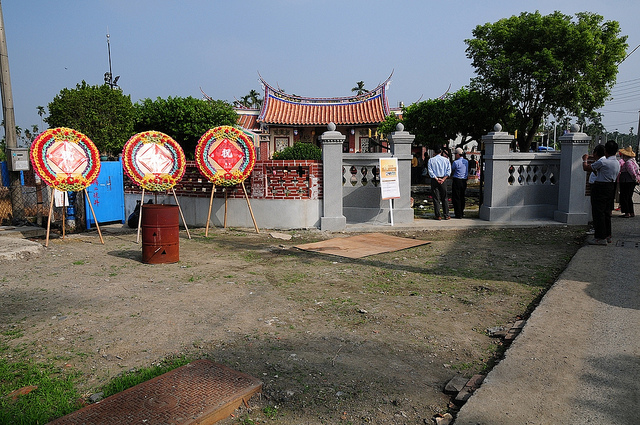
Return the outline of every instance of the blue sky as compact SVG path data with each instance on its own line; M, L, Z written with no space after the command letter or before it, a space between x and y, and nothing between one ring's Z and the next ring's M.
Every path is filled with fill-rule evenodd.
M252 89L262 92L258 72L271 85L302 96L324 97L349 96L357 81L365 81L365 88L374 88L394 71L388 94L391 107L441 96L451 84L452 92L467 84L475 74L465 53L465 41L475 26L528 11L547 14L557 10L569 15L584 11L594 12L619 23L631 49L640 44L640 3L636 0L558 0L550 1L494 0L411 1L347 0L68 0L3 0L2 4L9 57L16 123L23 128L42 124L35 107L46 106L64 88L72 88L83 80L92 85L103 83L104 74L109 68L106 33L110 33L112 73L120 76L118 84L135 102L141 99L174 96L201 97L200 87L212 98L232 101L245 95ZM613 91L614 99L603 108L605 125L609 131L628 132L631 126L637 134L640 103L640 53L640 48L619 67L618 83Z

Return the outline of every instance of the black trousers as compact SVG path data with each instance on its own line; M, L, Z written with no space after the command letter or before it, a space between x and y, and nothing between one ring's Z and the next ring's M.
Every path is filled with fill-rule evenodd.
M456 218L462 218L464 215L465 199L465 195L467 184L467 179L453 178L452 181L452 201L454 212Z
M634 190L636 183L632 181L630 182L623 182L619 182L620 193L619 197L621 213L626 214L634 214L633 197Z
M436 218L441 217L440 213L440 209L442 205L442 213L446 219L449 215L449 209L447 197L446 180L443 184L439 184L436 179L432 177L431 180L431 191L433 199L434 211Z
M595 239L605 239L611 235L611 210L612 212L615 197L616 187L616 182L597 182L591 185L591 203L594 229L595 233L594 235Z

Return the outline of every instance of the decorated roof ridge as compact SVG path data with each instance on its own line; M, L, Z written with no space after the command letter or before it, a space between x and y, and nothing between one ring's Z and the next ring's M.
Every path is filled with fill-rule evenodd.
M366 124L384 121L385 117L390 113L386 91L393 73L374 89L360 95L326 98L314 98L288 94L281 90L277 90L272 87L260 76L265 93L261 109L257 121L265 123L287 125L318 125L333 122L337 124Z
M260 76L260 80L265 90L265 99L268 95L282 100L294 103L323 104L334 104L355 103L362 102L381 94L385 95L385 91L393 75L393 70L388 78L383 82L373 89L362 94L349 96L324 98L318 97L308 97L284 93L286 92L274 88L270 85Z

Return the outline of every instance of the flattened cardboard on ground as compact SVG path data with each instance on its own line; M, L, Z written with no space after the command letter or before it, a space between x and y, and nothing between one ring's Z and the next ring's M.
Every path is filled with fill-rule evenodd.
M244 402L246 404L251 397L262 390L262 382L253 377L208 360L198 360L135 386L49 423L49 425L121 425L128 424L163 425L171 423L209 425L226 418Z
M401 250L430 243L430 241L419 240L399 237L378 233L369 233L365 234L341 238L335 238L319 242L300 245L294 247L302 250L351 258L360 258L376 254Z

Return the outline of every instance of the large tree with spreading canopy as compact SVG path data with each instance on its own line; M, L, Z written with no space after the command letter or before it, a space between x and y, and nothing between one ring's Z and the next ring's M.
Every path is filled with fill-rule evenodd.
M557 11L544 17L539 12L531 13L527 12L491 23L477 26L472 32L474 38L465 40L468 46L466 52L470 59L477 75L472 81L472 87L513 107L519 147L521 151L528 151L535 134L546 116L586 116L603 106L615 82L619 64L625 57L627 47L626 36L620 36L619 22L613 21L604 21L602 16L586 12L576 14L575 19Z
M193 157L198 140L205 132L214 127L222 125L236 125L237 115L229 103L219 100L207 100L197 99L190 96L185 98L179 97L158 98L154 100L146 98L134 105L136 113L135 131L140 132L150 130L160 131L175 139L182 147L188 159Z
M408 131L416 135L415 143L433 148L461 136L460 146L472 140L480 142L481 136L489 132L498 121L504 122L509 114L509 107L491 97L480 92L464 87L455 92L447 94L441 98L428 100L412 104L403 111L404 123Z
M129 95L124 95L120 89L114 89L105 84L92 86L83 81L73 89L63 88L48 105L49 116L43 120L48 123L50 127L69 127L81 132L88 136L94 143L101 153L117 154L128 139L133 134L134 122L134 112L132 103Z

